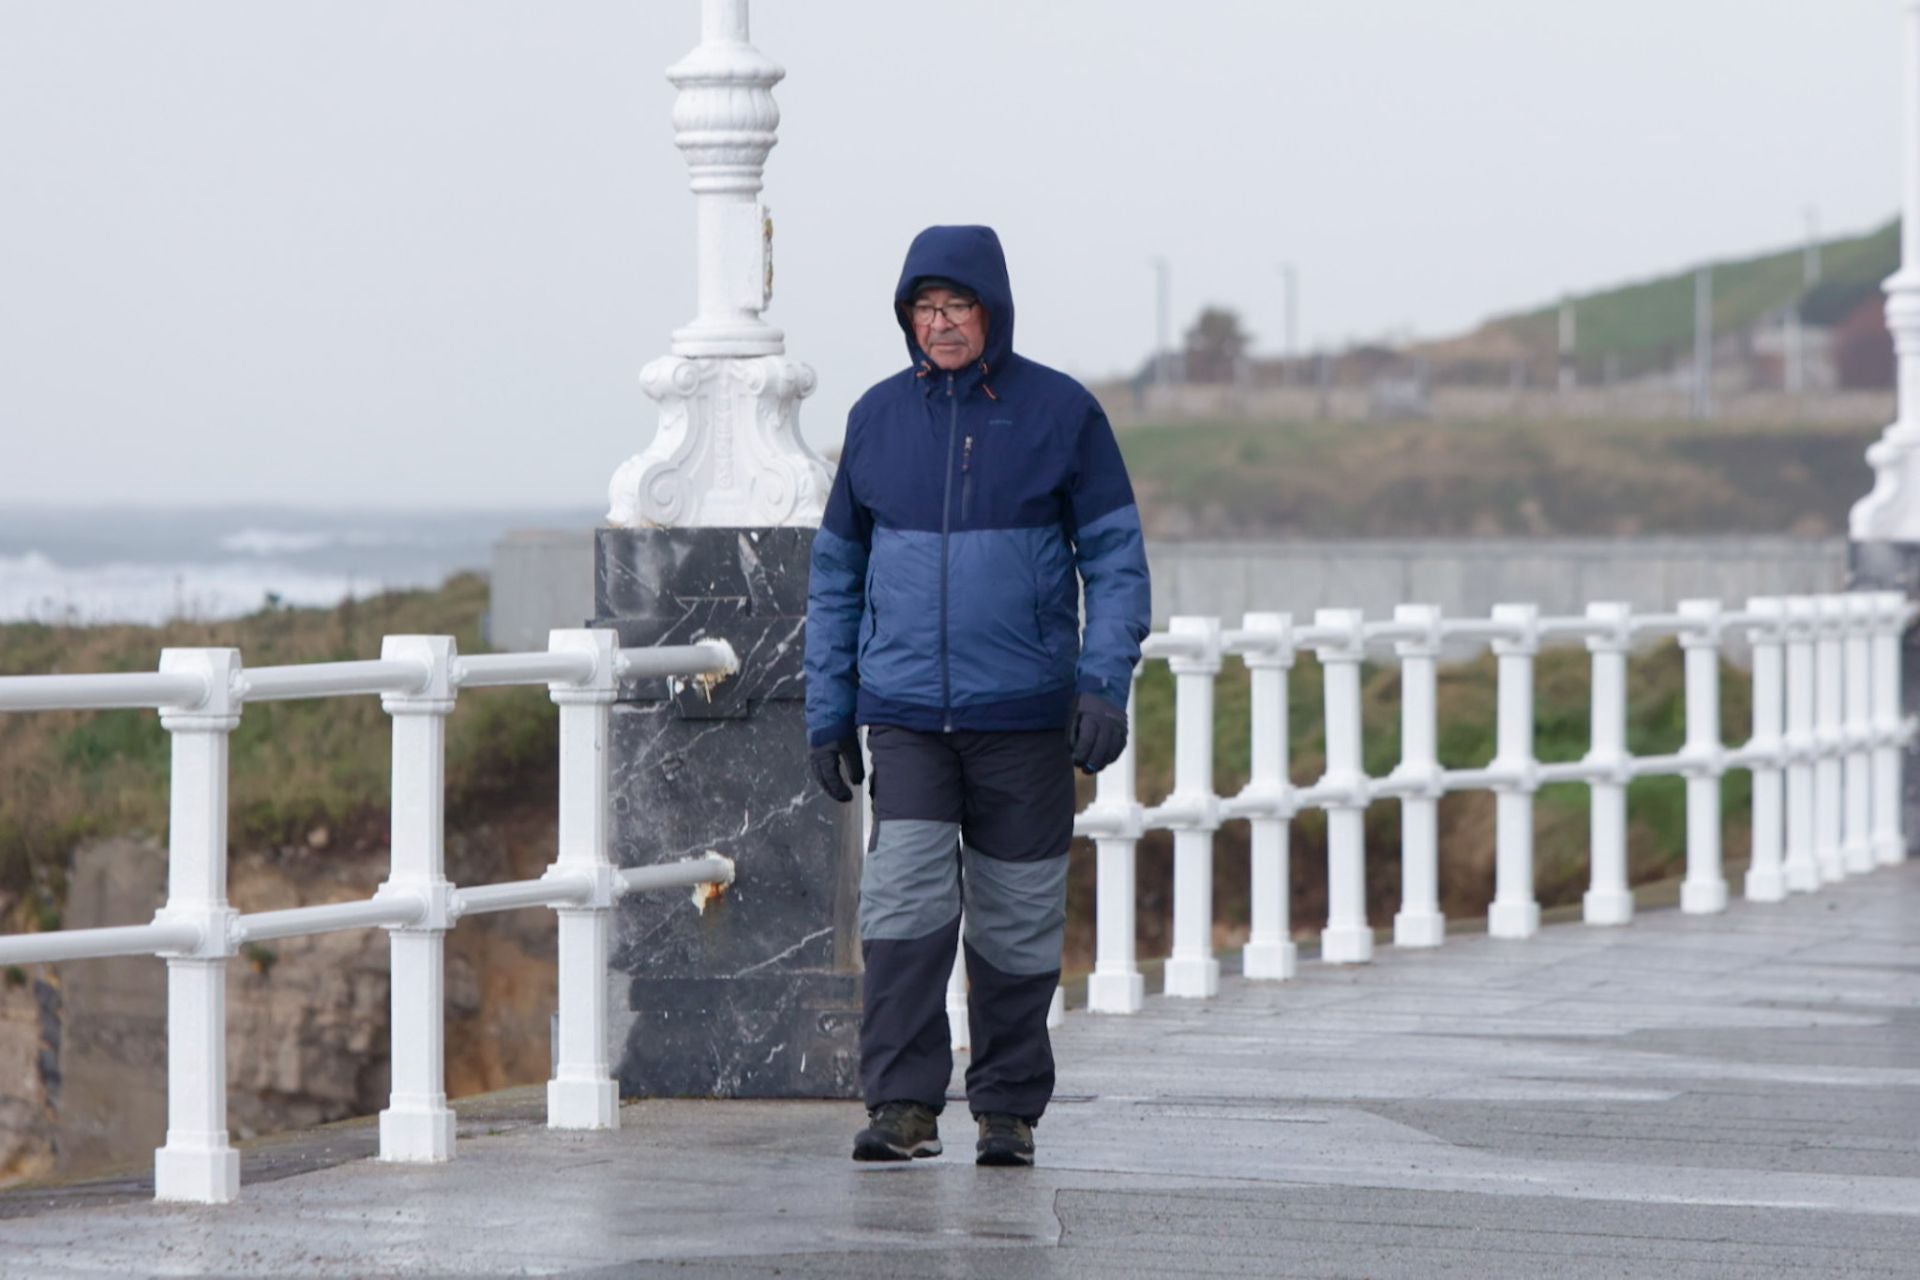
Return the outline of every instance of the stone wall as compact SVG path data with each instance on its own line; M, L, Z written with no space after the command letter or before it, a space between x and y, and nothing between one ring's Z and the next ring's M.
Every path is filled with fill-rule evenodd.
M1137 395L1129 385L1109 383L1092 388L1115 426L1188 422L1363 422L1419 418L1447 421L1685 421L1695 410L1690 390L1653 387L1582 387L1563 392L1553 388L1437 387L1416 395L1403 385L1361 386L1237 388L1229 384L1196 384L1143 387ZM1842 391L1800 394L1716 390L1713 421L1730 425L1858 425L1891 422L1895 411L1893 391Z

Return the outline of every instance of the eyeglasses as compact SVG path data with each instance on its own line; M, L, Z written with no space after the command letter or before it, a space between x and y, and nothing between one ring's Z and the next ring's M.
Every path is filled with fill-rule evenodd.
M908 309L915 323L923 326L932 324L936 314L944 315L949 323L957 326L966 322L971 318L979 304L977 300L951 299L941 305L925 301L913 303Z

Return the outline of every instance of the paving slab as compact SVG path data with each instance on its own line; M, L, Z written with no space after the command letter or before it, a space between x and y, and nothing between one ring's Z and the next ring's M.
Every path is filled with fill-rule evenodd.
M948 1155L903 1166L858 1166L845 1158L861 1112L849 1103L649 1101L626 1104L614 1134L547 1132L538 1089L461 1102L458 1157L446 1166L382 1165L365 1121L262 1141L244 1150L242 1200L220 1208L154 1205L145 1173L0 1194L0 1276L838 1276L1149 1277L1920 1276L1920 863L1910 863L1767 906L1739 902L1717 917L1648 910L1624 929L1553 924L1526 942L1458 934L1437 950L1382 950L1371 966L1308 965L1288 984L1227 979L1215 1000L1152 999L1131 1018L1072 1013L1057 1037L1061 1095L1038 1132L1041 1165L1032 1171L975 1168L963 1104L946 1112Z

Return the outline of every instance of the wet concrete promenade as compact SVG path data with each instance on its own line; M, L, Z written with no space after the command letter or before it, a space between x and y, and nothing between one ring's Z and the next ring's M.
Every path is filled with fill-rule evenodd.
M241 1202L217 1209L153 1205L133 1182L0 1196L0 1275L28 1277L155 1275L1171 1277L1920 1276L1920 861L1765 907L1737 903L1719 918L1650 910L1625 929L1553 925L1526 943L1460 936L1435 953L1383 950L1370 967L1304 965L1296 982L1254 985L1229 977L1213 1002L1150 1000L1135 1018L1072 1014L1057 1038L1061 1097L1038 1132L1041 1165L1032 1172L975 1168L963 1105L947 1112L948 1155L907 1166L856 1166L845 1157L860 1114L853 1104L647 1102L626 1106L618 1134L562 1135L543 1130L537 1089L464 1105L457 1160L436 1168L370 1162L373 1130L364 1122L259 1145L247 1152Z

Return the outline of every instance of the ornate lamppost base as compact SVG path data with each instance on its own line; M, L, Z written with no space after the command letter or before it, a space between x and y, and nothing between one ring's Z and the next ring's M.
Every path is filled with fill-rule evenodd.
M596 541L596 624L616 628L623 646L681 644L715 636L730 641L741 661L741 673L710 688L659 679L625 682L612 714L610 843L618 866L642 865L715 851L735 859L740 877L730 891L701 905L680 894L634 895L616 913L610 976L612 1058L624 1096L857 1097L860 990L856 916L861 859L859 809L825 798L808 772L801 661L812 530L801 528L601 529Z

